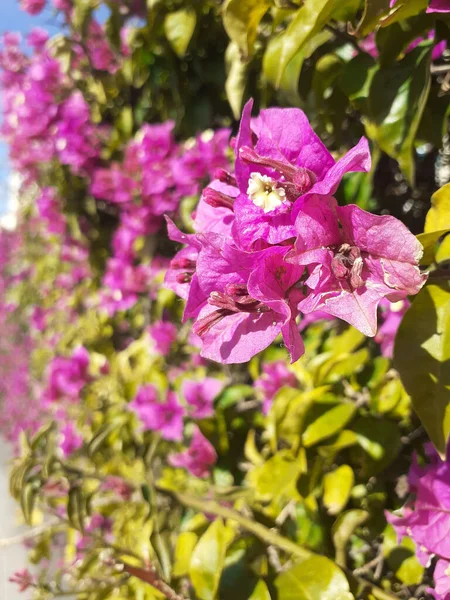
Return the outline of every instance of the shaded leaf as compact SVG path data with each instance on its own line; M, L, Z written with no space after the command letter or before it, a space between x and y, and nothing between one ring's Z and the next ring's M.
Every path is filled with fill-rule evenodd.
M289 25L283 38L283 44L280 58L279 73L277 81L277 86L279 86L285 70L290 62L294 57L316 33L323 29L324 25L330 20L334 12L342 7L342 0L305 0L304 4L300 7L291 23Z
M378 25L381 17L389 11L390 0L365 0L365 3L363 15L354 32L359 37L365 37Z
M332 536L336 554L336 562L341 566L345 567L346 563L346 546L351 536L357 528L367 520L369 516L369 514L366 510L354 509L345 512L338 517L332 528Z
M444 454L450 429L450 289L429 284L418 295L404 317L397 334L394 353L394 364L399 372L404 386L411 397L414 408L433 442L440 453Z
M402 60L389 67L379 69L372 79L368 101L368 117L365 122L366 130L369 137L377 143L380 148L390 156L397 160L408 181L412 184L415 178L415 169L413 152L416 135L428 96L431 82L430 66L432 42L424 42L412 51Z
M241 60L240 53L237 45L232 41L227 48L225 57L227 69L227 78L225 84L225 89L228 101L231 107L234 116L237 121L240 117L245 93L248 64Z

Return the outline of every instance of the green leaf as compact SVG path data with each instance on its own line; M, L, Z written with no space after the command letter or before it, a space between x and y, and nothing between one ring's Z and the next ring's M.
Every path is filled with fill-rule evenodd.
M332 530L332 536L336 554L336 563L345 568L346 564L346 546L351 536L357 528L368 519L369 514L366 510L354 509L341 514L333 525Z
M303 444L307 447L311 446L326 438L330 437L335 434L349 422L353 416L356 410L354 404L348 403L343 403L326 412L308 426L303 435Z
M278 576L274 582L278 592L278 600L349 600L353 598L349 590L349 585L345 576L339 568L330 560L322 556L315 556L304 561Z
M187 575L191 561L192 554L198 540L198 536L193 532L189 531L181 532L178 537L176 545L174 563L172 575L175 577L181 577Z
M450 182L434 193L431 199L431 203L432 205L427 214L425 223L424 232L426 233L435 232L439 230L446 230L450 229Z
M227 78L225 84L226 95L236 121L240 118L246 87L248 65L241 58L238 46L232 41L227 48L225 56L225 61L227 69Z
M365 0L365 5L363 15L354 32L359 37L365 37L376 28L379 23L381 17L389 11L390 0Z
M358 442L356 434L352 431L348 430L343 430L339 435L334 443L328 445L320 446L318 450L319 455L329 460L333 460L336 455L340 450L353 446Z
M284 99L292 105L298 105L302 103L299 93L299 80L304 61L312 55L317 49L328 41L332 35L330 31L322 31L316 35L299 51L294 56L287 66L279 82L278 83L280 58L283 47L284 32L270 39L263 60L263 71L266 81L274 87L278 87Z
M165 18L164 23L164 31L167 39L176 53L180 58L184 56L186 52L196 27L197 17L195 10L191 8L185 8L168 14Z
M399 452L401 447L401 437L398 424L392 420L377 418L370 416L359 418L352 428L357 436L359 446L364 450L364 455L361 461L362 463L361 476L366 477L379 473L395 459Z
M280 59L279 72L277 80L277 86L279 86L283 75L289 63L294 57L312 38L317 33L322 30L325 25L337 10L342 9L342 0L306 0L300 8L286 30L284 37Z
M263 465L255 467L249 474L249 480L259 497L267 501L280 496L289 491L289 487L294 493L295 484L302 471L302 462L297 458L293 458L287 451L282 451L269 459Z
M380 148L390 156L398 161L401 168L409 182L413 184L415 177L415 169L413 152L416 135L428 96L431 82L431 76L430 69L432 42L424 42L408 54L403 60L396 63L392 67L381 68L374 76L371 83L368 104L368 117L365 121L366 131L369 137L377 143Z
M79 485L74 485L69 491L68 497L67 512L68 518L70 523L72 527L80 531L84 531L84 509L83 494L81 489Z
M225 561L226 547L226 532L222 520L218 517L209 527L200 539L192 554L189 570L189 574L197 596L202 600L214 600L219 584Z
M252 55L254 45L257 35L258 26L262 18L271 6L270 0L227 0L223 8L223 23L226 31L231 40L236 44L245 60Z
M333 471L326 474L323 479L324 492L323 497L323 503L330 515L336 515L346 506L354 483L354 474L352 468L347 465L342 465Z
M358 109L367 112L367 103L370 91L370 87L372 79L379 68L374 58L368 54L364 53L359 53L345 65L339 81L339 86L343 92L354 105Z
M271 600L271 599L267 586L263 580L259 580L252 593L248 600Z
M404 386L411 397L414 408L433 442L440 453L444 455L450 428L450 289L429 284L418 295L404 317L397 334L394 353L394 365L398 370Z
M383 553L389 566L400 581L406 585L418 585L423 581L424 568L419 562L416 556L416 549L413 540L408 537L404 537L398 545L396 532L392 526L388 525L383 533Z
M435 231L431 231L428 233L419 234L417 237L424 249L422 259L421 257L420 264L423 266L428 266L436 261L436 255L441 244L440 244L444 239L450 231L450 229L443 229Z
M83 37L86 35L87 31L91 18L91 16L95 8L93 0L76 0L74 6L73 13L71 18L71 22L74 28L75 29L80 32Z
M390 14L381 20L381 26L384 27L422 13L428 7L429 0L397 0L397 1Z

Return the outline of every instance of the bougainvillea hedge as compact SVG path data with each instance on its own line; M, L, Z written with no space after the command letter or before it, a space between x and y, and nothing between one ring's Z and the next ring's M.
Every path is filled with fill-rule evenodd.
M44 600L69 596L82 600L293 600L450 600L450 483L447 450L450 396L450 190L449 177L450 3L446 0L173 0L20 0L21 8L32 15L52 11L61 33L53 38L37 27L24 39L12 32L3 36L0 52L3 136L9 145L11 169L20 176L18 226L0 231L0 431L12 448L11 489L30 528L24 537L30 563L10 577L29 598Z

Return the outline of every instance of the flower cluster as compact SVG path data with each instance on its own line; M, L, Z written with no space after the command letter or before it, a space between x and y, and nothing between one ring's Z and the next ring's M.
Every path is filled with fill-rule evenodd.
M430 443L425 448L428 460L427 464L419 464L416 455L408 477L410 492L414 495L414 499L407 503L402 512L401 516L387 513L386 517L394 527L400 540L406 536L410 537L416 544L416 555L424 567L430 566L433 557L437 558L434 570L434 589L427 590L438 600L450 600L450 541L447 534L450 526L450 456L442 461Z
M165 284L186 300L184 319L194 319L193 331L202 339L202 356L223 363L245 362L265 348L281 334L294 362L303 354L303 346L296 320L299 315L319 311L346 321L368 336L375 336L377 329L377 309L381 301L398 302L419 291L426 280L417 267L423 251L421 245L402 223L393 217L373 215L354 205L339 206L333 195L344 175L351 171L369 171L371 163L368 145L364 138L337 163L312 129L304 113L298 109L268 109L252 120L250 101L244 109L239 131L234 146L236 158L235 174L219 171L217 178L204 190L194 218L195 234L182 234L169 219L168 227L170 239L187 245L172 259Z

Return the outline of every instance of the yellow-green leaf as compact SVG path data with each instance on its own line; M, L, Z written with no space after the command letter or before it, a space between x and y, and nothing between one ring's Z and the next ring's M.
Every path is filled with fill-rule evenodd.
M257 34L258 26L262 18L271 5L270 0L226 0L223 10L223 23L226 31L231 40L236 44L245 59L247 59L252 53Z
M187 575L191 561L191 557L198 540L198 536L192 531L183 531L178 537L175 550L175 557L172 575L175 577L181 577Z
M330 19L335 11L342 9L342 0L305 0L304 4L300 7L291 23L289 25L283 38L283 45L280 60L279 71L277 83L279 85L287 65L314 35L319 32Z
M446 443L450 433L450 291L448 287L440 287L436 285L428 285L418 295L404 317L397 334L394 353L394 364L399 372L404 386L411 397L413 406L429 435L439 452L445 453Z
M168 14L165 18L164 23L164 31L167 39L178 56L182 57L185 55L196 26L197 20L196 12L191 8L185 8Z
M275 581L275 585L278 591L278 600L349 600L353 598L349 590L349 585L347 580L340 568L327 558L322 556L315 556L300 563L278 576Z
M346 505L350 496L351 490L354 484L354 474L352 468L347 465L343 465L329 473L325 474L323 481L324 490L323 499L324 506L326 507L329 514L334 515L338 514Z
M343 403L326 412L308 426L303 435L303 442L306 447L312 446L318 442L335 434L347 424L353 416L355 412L355 405L350 403Z
M197 596L202 600L214 600L218 587L224 565L225 559L227 539L225 528L222 520L218 517L209 527L200 539L193 552L190 563L189 574Z
M354 509L341 514L333 525L332 532L333 541L336 552L336 562L341 566L346 566L346 546L351 536L358 526L365 522L369 516L369 513L363 510L358 509Z
M390 0L365 0L365 5L363 15L354 33L361 37L367 36L379 23L381 17L389 11Z
M249 600L271 600L271 599L267 586L263 580L259 580L252 593L250 597L249 596Z
M446 230L450 229L450 182L433 194L431 201L432 205L427 214L425 224L424 231L425 233L434 232L440 230Z

